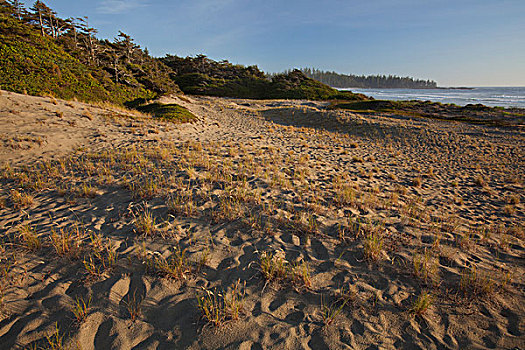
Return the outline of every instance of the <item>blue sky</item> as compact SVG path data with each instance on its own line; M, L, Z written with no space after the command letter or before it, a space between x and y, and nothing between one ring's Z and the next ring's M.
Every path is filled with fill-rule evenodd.
M168 53L184 56L202 53L214 59L226 59L234 63L249 65L255 64L268 73L295 67L312 67L344 73L363 74L391 74L436 80L440 86L525 86L525 0L323 0L121 0L49 0L44 2L63 17L88 15L91 25L99 29L99 38L114 38L120 29L130 35L143 47L147 47L153 55L162 56Z

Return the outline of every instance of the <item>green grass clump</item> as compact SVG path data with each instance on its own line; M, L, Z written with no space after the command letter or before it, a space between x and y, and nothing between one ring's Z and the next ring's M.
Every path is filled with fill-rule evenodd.
M78 323L80 323L84 321L88 315L91 305L92 297L91 299L91 296L87 299L81 297L77 297L75 300L74 306L73 307L73 311L75 318Z
M426 292L422 292L414 302L409 310L410 312L411 313L417 316L421 316L429 309L432 304L432 297L430 293Z
M196 119L196 116L192 114L189 110L177 104L170 104L153 103L137 107L139 111L151 114L155 117L172 122L178 122L183 123L192 121Z
M366 259L370 261L378 261L381 257L381 253L383 249L383 237L381 233L377 231L373 231L366 236L364 240L364 254Z

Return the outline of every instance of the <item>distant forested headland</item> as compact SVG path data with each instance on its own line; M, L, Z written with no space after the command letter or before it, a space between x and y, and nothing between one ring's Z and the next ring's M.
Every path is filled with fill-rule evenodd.
M399 88L422 89L437 88L437 82L430 80L415 79L410 77L401 77L393 75L375 75L363 76L342 74L331 71L324 71L313 68L302 68L301 70L307 77L311 78L335 88Z

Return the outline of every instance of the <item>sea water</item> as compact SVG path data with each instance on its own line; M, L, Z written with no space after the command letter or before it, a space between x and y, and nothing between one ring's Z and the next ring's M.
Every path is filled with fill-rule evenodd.
M482 104L488 106L515 107L525 108L525 87L476 87L467 89L362 89L358 88L342 89L340 90L350 90L356 93L361 93L376 99L391 100L429 100L434 102L451 103L463 106L469 104Z

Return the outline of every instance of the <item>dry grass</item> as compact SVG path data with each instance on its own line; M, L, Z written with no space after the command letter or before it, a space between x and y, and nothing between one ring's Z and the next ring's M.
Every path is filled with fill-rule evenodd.
M320 305L321 309L321 314L323 326L329 326L333 324L337 318L342 312L347 302L346 300L337 300L329 304L324 301L324 297L325 296L321 295L321 301Z
M104 101L102 102L96 102L92 105L114 112L109 116L113 117L126 118L147 118L152 117L148 114L134 109L129 109L123 106L119 105L112 104L111 102Z
M142 315L142 298L138 297L136 291L132 292L134 293L128 293L127 299L123 301L123 303L128 313L129 318L130 317L131 321L135 321L137 319Z
M34 201L34 196L31 195L27 193L20 192L17 190L12 190L11 193L11 199L13 203L15 208L20 209L27 208L33 205Z
M341 185L340 188L336 189L335 200L336 203L340 205L350 205L355 203L356 201L357 195L355 189L350 185Z
M510 205L505 205L502 210L505 215L511 217L509 216L513 216L516 212L516 208L512 205L508 204Z
M241 283L239 279L236 283L231 286L229 291L220 291L216 289L207 289L203 288L201 295L197 297L198 307L205 321L217 327L222 325L228 321L235 321L239 319L244 310L245 288L245 283Z
M42 243L39 237L34 228L29 225L30 224L26 224L19 227L19 240L25 249L34 252L38 251L42 247Z
M93 114L88 110L84 111L81 115L81 117L85 118L91 121L93 120Z
M269 252L263 252L260 257L260 268L264 278L268 281L275 281L277 282L286 280L288 277L289 269L288 267L289 263L283 258L275 256Z
M82 243L85 238L86 234L82 231L79 225L74 225L69 228L61 228L57 231L53 229L50 237L51 243L54 248L56 253L60 256L70 259L78 259L82 251Z
M86 318L89 312L91 305L92 298L90 296L87 300L84 298L79 297L75 299L75 302L73 308L73 313L77 322L82 323Z
M472 298L485 297L490 296L496 292L498 285L497 281L486 272L480 270L474 265L466 268L462 271L459 288L464 294L465 296L474 297ZM505 281L505 285L507 284Z
M516 194L512 195L509 195L507 198L507 203L511 205L516 205L520 203L520 196Z
M479 187L486 187L487 185L487 184L484 178L481 174L478 174L475 178L473 183Z
M135 217L135 221L134 225L135 227L135 231L139 234L146 236L154 236L157 232L157 227L156 220L151 211L145 209Z
M186 250L178 248L171 256L167 258L160 256L156 256L154 264L156 269L163 275L169 278L177 280L186 279L191 272L191 265L186 255Z
M293 264L281 257L279 257L269 252L263 252L260 257L260 270L264 278L268 282L274 282L276 285L280 283L289 283L296 288L310 288L312 284L310 274L310 270L308 265L305 261Z
M63 350L67 349L64 343L64 335L60 334L60 330L57 323L56 325L55 323L55 328L53 332L50 334L46 336L47 344L47 345L46 349L51 350Z
M414 253L412 265L413 269L414 276L415 276L426 284L435 285L439 284L438 264L434 257L431 255L431 251L429 249L425 249L423 253Z
M364 249L364 255L367 260L372 261L376 261L381 259L383 250L383 237L380 231L374 230L365 237L363 249Z
M177 195L178 194L171 196L168 200L167 205L170 212L177 215L181 215L187 217L192 217L197 215L197 208L192 196L189 194L185 194Z
M467 232L463 233L459 233L456 237L456 245L464 251L469 251L473 249L475 247L476 243L474 235L475 230L469 229Z

